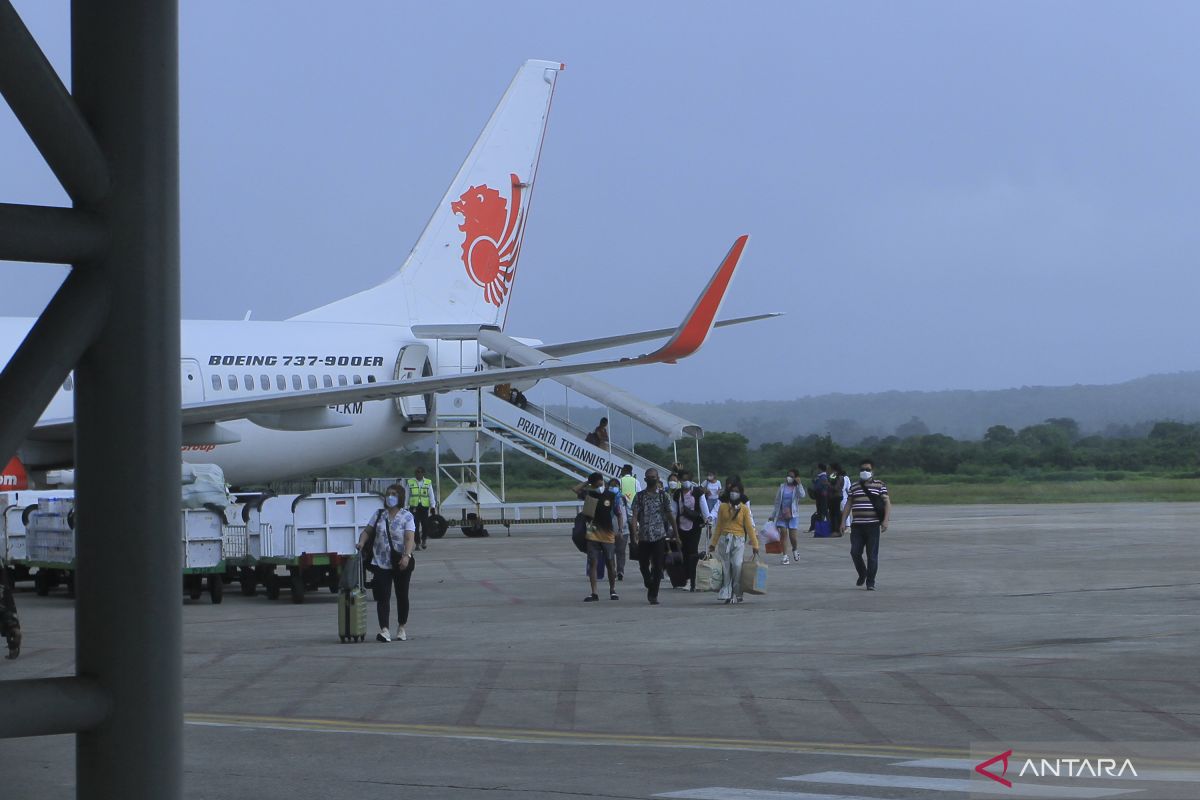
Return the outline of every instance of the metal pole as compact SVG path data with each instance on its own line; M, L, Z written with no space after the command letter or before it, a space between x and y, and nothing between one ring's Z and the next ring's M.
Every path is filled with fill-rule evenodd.
M108 303L104 277L92 270L84 269L71 272L0 375L0 397L22 399L11 404L0 424L0 458L6 463L41 415L66 377L104 324Z
M94 136L59 77L8 0L0 0L0 91L65 190L75 202L96 203L103 199L109 187L108 165Z
M77 797L86 800L173 800L182 796L182 696L180 566L180 376L178 129L178 10L176 0L74 0L72 7L72 83L76 100L110 163L113 182L106 200L81 205L108 225L111 243L104 257L85 266L102 274L109 285L110 314L94 345L84 355L76 369L77 580L76 624L77 674L96 681L113 699L113 713L101 726L77 736ZM130 516L126 499L112 487L138 487L140 513Z
M0 738L8 738L66 734L94 728L102 722L111 711L111 700L94 682L76 677L61 677L0 682L0 705L5 711L0 717Z
M95 219L82 212L72 209L0 203L0 258L7 260L68 264L93 259L102 254L106 237L103 226Z

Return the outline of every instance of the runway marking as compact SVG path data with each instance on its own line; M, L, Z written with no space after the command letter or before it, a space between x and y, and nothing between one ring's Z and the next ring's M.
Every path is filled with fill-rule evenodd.
M997 794L1013 794L1017 792L1023 797L1070 798L1096 798L1116 796L1141 791L1135 788L1130 790L1085 787L1037 785L1022 783L1009 788L996 784L995 788L983 782L964 779L935 778L897 775L841 772L832 771L781 778L781 780L882 788L904 788L934 791Z
M879 800L879 798L869 798L854 796L821 794L767 790L742 789L726 787L709 787L705 788L657 794L655 798L677 798L681 800Z
M479 681L475 690L469 695L457 721L460 726L470 727L476 724L483 711L494 685L498 681L504 670L504 664L498 661L494 661L487 664L484 674Z
M196 726L344 734L400 736L489 741L505 743L630 747L776 753L808 753L891 759L921 756L929 757L960 758L970 756L966 750L933 746L873 745L839 742L762 740L704 737L624 734L528 729L498 728L458 725L431 725L365 722L332 719L208 713L192 713L185 716L186 724Z

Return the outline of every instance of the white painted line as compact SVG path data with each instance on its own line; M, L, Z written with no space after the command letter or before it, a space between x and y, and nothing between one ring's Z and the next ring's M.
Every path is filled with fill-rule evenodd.
M1012 789L995 782L994 788L983 781L860 773L834 772L823 772L783 778L781 780L888 788L906 788L927 790L984 794L1018 794L1025 797L1068 798L1099 798L1126 794L1139 791L1135 789L1128 790L1084 787L1036 785L1014 782Z
M724 787L709 787L698 789L681 791L653 795L657 798L675 798L679 800L879 800L879 798L868 798L864 797L764 790L743 789Z
M1125 774L1107 779L1116 780L1195 783L1200 781L1200 771L1196 770L1160 768L1162 769L1138 769L1138 775ZM895 762L890 766L917 768L961 770L971 772L976 763L968 759L933 758L907 761Z

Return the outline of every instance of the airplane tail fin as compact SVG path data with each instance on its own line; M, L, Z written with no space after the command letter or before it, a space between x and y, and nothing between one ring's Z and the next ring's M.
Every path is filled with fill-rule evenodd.
M294 317L298 320L345 322L371 320L419 323L474 324L504 326L556 79L562 63L531 60L521 66L403 265L382 284ZM409 320L401 320L396 310L407 307Z

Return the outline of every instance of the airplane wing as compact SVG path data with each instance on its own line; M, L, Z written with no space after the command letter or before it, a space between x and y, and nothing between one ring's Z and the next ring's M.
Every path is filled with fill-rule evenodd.
M246 398L184 404L181 408L181 422L186 426L220 423L254 416L325 408L329 406L490 386L503 383L542 379L654 363L673 363L696 352L707 338L748 239L746 234L737 239L691 309L666 343L655 351L641 356L572 364L557 364L501 369L484 369L468 373L386 381L326 389L290 392ZM74 436L74 421L70 419L43 420L26 437L37 442L68 441Z
M537 349L553 357L560 357L613 348L626 345L666 338L675 332L675 328L663 328L661 329L547 345L537 345ZM712 326L715 329L783 316L782 312L770 312L718 321Z

